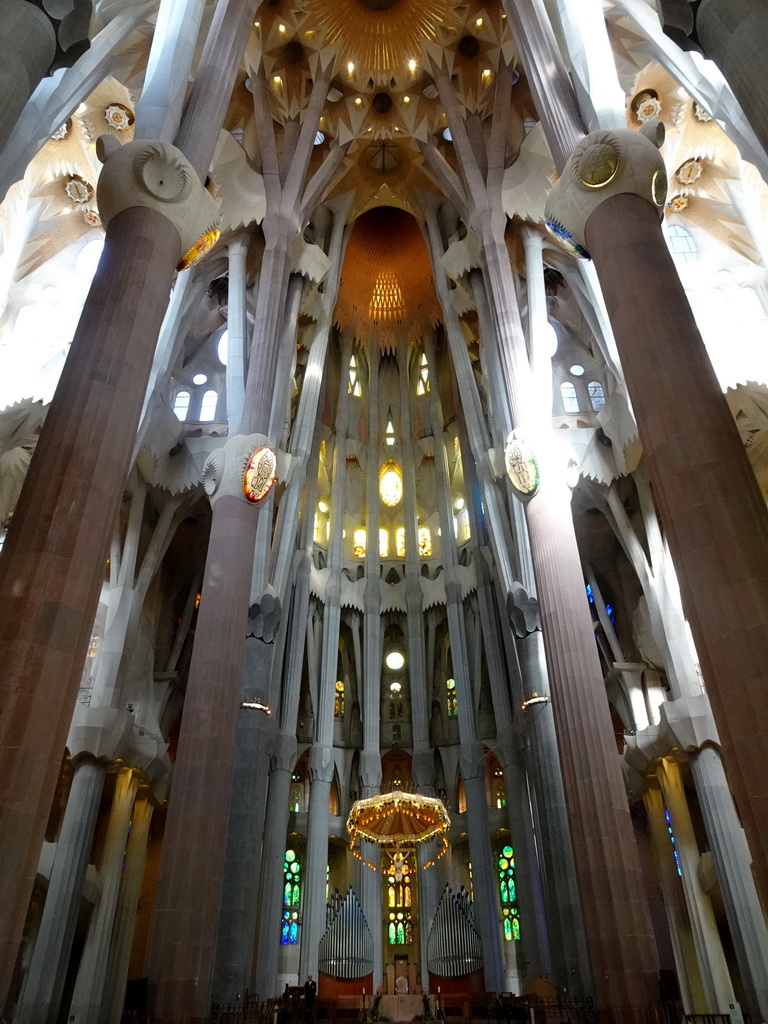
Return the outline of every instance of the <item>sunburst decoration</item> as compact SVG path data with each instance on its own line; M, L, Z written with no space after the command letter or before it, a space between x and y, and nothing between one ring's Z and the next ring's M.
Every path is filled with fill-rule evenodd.
M409 61L418 57L422 41L436 39L440 27L449 24L459 24L454 12L455 0L400 0L389 9L373 10L362 0L304 0L304 5L314 23L320 23L326 30L325 43L339 43L341 59L344 65L351 64L366 74L390 76L394 70L407 67Z
M83 120L92 141L104 134L114 135L121 143L132 141L134 126L133 100L130 91L114 78L110 77L102 82L86 100L87 109L83 116Z

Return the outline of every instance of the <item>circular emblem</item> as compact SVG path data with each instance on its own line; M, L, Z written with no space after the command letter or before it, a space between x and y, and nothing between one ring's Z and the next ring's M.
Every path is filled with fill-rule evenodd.
M620 163L618 148L609 142L600 142L592 145L580 155L576 172L581 184L589 188L598 189L606 186L611 182L618 172Z
M83 205L90 202L94 194L93 187L84 179L79 175L71 175L65 184L64 189L70 200L79 205Z
M658 169L653 173L652 184L652 196L655 204L660 207L664 206L666 198L668 185L666 173L664 169Z
M277 464L275 454L269 447L263 447L256 450L248 460L243 477L243 491L246 498L253 503L259 503L266 497L274 484Z
M104 119L109 127L119 132L123 132L132 126L134 122L134 116L130 109L124 105L119 103L112 103L104 109Z
M505 445L505 465L507 473L513 487L521 496L528 497L534 494L539 484L539 471L536 459L531 449L524 442L512 436Z

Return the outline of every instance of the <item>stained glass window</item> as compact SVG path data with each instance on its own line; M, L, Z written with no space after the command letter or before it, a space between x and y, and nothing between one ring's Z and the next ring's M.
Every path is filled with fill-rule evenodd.
M342 680L338 680L335 687L334 710L334 717L339 718L344 717L345 705L345 692L344 683Z
M355 529L353 536L353 554L355 558L364 558L366 554L366 532L364 528Z
M282 944L287 944L296 945L298 942L298 912L284 911L282 919L282 933L281 938Z
M296 852L292 849L288 849L285 854L284 867L284 906L291 907L298 907L300 904L301 892L301 867Z
M299 812L301 808L301 798L299 786L294 786L291 793L290 808L292 812Z
M403 484L402 473L400 468L394 460L389 460L383 465L380 477L380 495L381 499L387 506L392 507L396 506L402 500L403 494Z
M385 434L385 443L389 446L395 445L396 441L396 437L393 423L391 417L388 421Z
M563 382L560 386L560 390L562 399L564 412L569 413L577 413L580 411L578 398L575 386L572 382Z
M501 769L495 769L494 776L496 786L495 797L495 801L497 809L501 809L507 806L503 776Z
M403 714L402 685L399 681L395 681L390 684L389 690L390 692L390 719L401 718Z
M395 912L391 910L388 931L388 940L390 945L403 945L412 943L412 925L410 913L403 911Z
M520 927L516 902L516 891L514 874L515 864L513 847L506 845L501 850L497 862L497 869L503 917L503 931L505 941L520 940Z
M404 527L397 528L395 536L396 540L396 553L397 557L401 558L405 557L405 531Z
M455 679L451 678L447 679L446 688L447 710L449 718L457 716L457 700Z
M389 530L380 527L379 534L379 554L381 558L389 558Z
M432 554L432 547L431 530L426 525L418 528L419 553L421 557L430 557Z
M588 383L588 392L591 405L594 411L598 411L604 407L606 401L603 386L599 381L592 381Z
M426 354L422 354L419 366L419 375L417 385L417 396L423 395L430 390L428 366Z
M682 876L680 860L672 827L670 814L668 810L665 809L665 818L669 835L673 850L676 867L678 875Z

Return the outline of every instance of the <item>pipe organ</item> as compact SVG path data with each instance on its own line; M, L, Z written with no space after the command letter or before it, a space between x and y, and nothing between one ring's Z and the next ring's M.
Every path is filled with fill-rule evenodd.
M354 890L350 887L345 898L335 889L326 906L326 930L320 942L318 964L320 972L336 978L351 980L368 976L373 971L373 940L371 932Z
M428 968L432 974L445 977L459 977L483 968L483 958L481 938L473 922L472 902L464 887L456 894L446 884L429 933L427 946Z

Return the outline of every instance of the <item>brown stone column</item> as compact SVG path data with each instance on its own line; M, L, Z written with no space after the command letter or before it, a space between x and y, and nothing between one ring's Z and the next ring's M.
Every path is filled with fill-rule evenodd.
M586 223L586 245L593 256L618 346L657 503L679 579L686 614L691 627L721 740L728 775L748 839L764 901L768 896L768 692L768 519L764 502L660 230L658 210L637 194L625 193L608 198L593 211Z
M180 249L179 233L171 221L157 212L132 206L109 222L104 249L0 559L0 889L0 1006L13 970L47 820L79 686L105 568L107 550L128 472L144 392Z
M219 910L227 841L234 746L238 714L262 714L254 710L240 711L243 650L247 622L253 553L258 514L241 493L224 493L215 500L206 568L167 822L147 962L150 979L154 1021L169 1024L200 1022L209 1019Z

